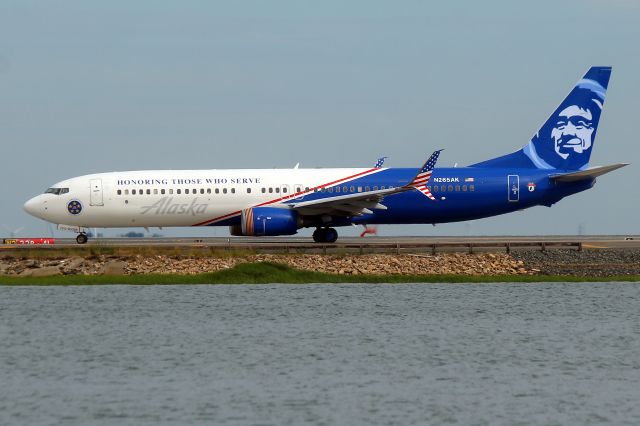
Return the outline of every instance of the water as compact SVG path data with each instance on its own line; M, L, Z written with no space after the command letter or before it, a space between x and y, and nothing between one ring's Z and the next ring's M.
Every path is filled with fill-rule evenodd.
M499 284L140 286L0 288L0 424L130 425L187 424L250 425L343 424L347 425L472 424L640 424L640 322L638 314L640 285L620 283L586 284Z

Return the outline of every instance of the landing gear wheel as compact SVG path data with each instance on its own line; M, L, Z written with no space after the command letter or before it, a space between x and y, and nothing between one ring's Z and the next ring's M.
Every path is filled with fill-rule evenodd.
M88 239L87 235L83 233L81 233L77 235L76 240L78 244L83 244L87 243Z
M336 230L332 228L317 228L313 234L313 238L315 242L320 243L333 243L338 239L338 234Z

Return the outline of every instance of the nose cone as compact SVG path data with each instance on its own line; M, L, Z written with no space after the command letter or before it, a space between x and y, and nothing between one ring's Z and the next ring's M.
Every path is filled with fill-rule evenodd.
M34 197L29 200L24 204L23 209L28 213L33 216L40 218L41 218L42 208L41 209L42 203L42 201L38 198L40 197Z

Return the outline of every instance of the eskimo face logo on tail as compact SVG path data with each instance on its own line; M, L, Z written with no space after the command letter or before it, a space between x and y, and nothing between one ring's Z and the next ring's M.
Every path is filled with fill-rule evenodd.
M556 168L572 168L579 169L588 163L604 100L606 89L595 80L583 79L578 84L534 137L525 149L525 153L537 167L545 169Z
M557 155L565 159L574 154L582 154L592 146L592 135L594 131L593 122L593 115L589 108L585 109L577 105L571 105L559 113L556 125L551 131L551 137L554 142L554 148Z

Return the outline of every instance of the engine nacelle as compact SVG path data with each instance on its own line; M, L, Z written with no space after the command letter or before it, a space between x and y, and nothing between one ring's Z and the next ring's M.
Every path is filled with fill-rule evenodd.
M267 236L290 235L296 234L302 223L301 219L296 211L287 208L265 207L256 207L252 208L243 209L241 213L241 224L229 226L231 235L254 236Z

